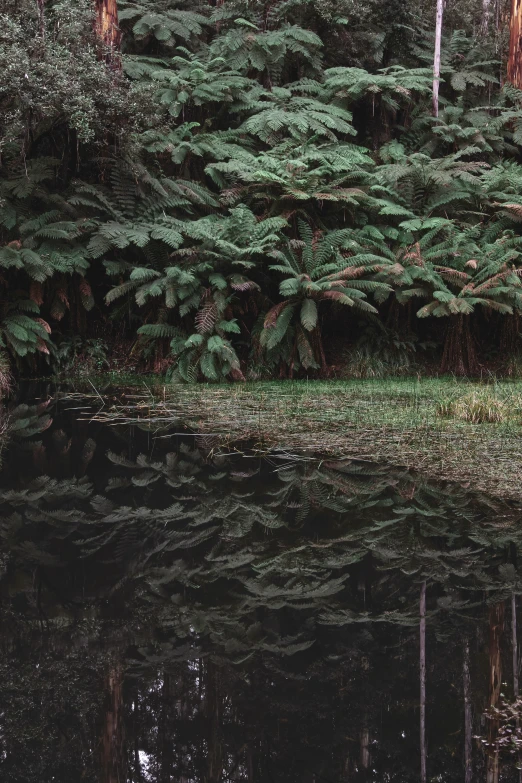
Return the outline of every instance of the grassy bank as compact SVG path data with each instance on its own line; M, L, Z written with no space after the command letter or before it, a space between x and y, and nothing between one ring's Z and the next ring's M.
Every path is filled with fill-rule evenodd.
M335 455L410 467L434 478L454 480L503 497L522 498L522 383L509 381L486 384L450 379L414 379L378 381L282 382L228 385L158 386L129 389L125 396L109 402L97 415L105 421L148 420L153 426L178 431L194 430L205 436L209 446L232 445L248 440L263 448L277 448L331 456Z

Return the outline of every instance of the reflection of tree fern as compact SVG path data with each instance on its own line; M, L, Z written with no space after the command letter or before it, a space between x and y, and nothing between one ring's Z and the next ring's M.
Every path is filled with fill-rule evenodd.
M108 494L98 495L87 479L60 480L41 478L20 490L0 492L1 538L9 541L14 560L47 570L59 567L59 546L66 546L73 556L108 580L104 590L130 595L139 612L154 619L158 642L144 643L135 664L137 669L202 654L241 662L254 655L266 659L276 656L311 656L331 627L373 629L382 623L407 628L416 622L419 579L438 586L439 606L429 621L434 624L447 615L469 616L485 591L501 596L518 584L511 571L499 574L498 565L503 563L500 545L491 563L484 555L484 545L469 542L468 529L478 524L484 506L458 488L438 488L418 482L407 471L390 472L381 467L347 462L296 461L276 471L267 488L263 466L244 469L237 457L209 456L185 444L165 455L158 440L151 454L132 458L109 453ZM314 511L296 525L296 515L307 502ZM372 596L368 606L361 601L360 581ZM511 529L504 534L502 549L514 534ZM489 538L488 526L480 523L484 541ZM405 601L397 606L398 591Z

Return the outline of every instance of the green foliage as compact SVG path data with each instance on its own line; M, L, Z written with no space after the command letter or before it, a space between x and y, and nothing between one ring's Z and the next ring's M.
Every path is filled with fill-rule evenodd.
M42 6L25 1L6 17L0 40L0 104L4 110L0 127L0 306L4 344L14 358L49 350L49 329L61 328L52 355L58 367L62 351L82 355L82 342L99 338L95 325L103 320L107 341L125 336L134 355L185 380L239 378L264 374L325 373L338 356L324 348L325 336L340 344L344 329L350 333L355 372L364 374L365 350L358 342L373 317L396 319L390 330L400 337L404 328L425 346L441 345L431 317L447 319L443 369L476 371L472 336L486 332L486 311L513 319L520 309L519 248L522 184L520 95L509 84L500 89L496 55L502 43L490 25L488 33L471 7L447 9L442 57L441 108L438 119L431 114L433 16L415 3L345 0L338 4L293 0L272 6L235 0L215 6L161 0L118 4L124 45L120 61L99 53L88 0L49 0ZM469 357L456 357L455 316L466 317ZM420 320L411 324L412 305Z
M318 304L323 303L343 305L368 313L377 313L376 308L367 301L367 293L385 296L392 290L388 284L375 279L377 271L381 272L387 260L368 252L368 248L358 242L358 233L348 229L323 233L314 232L308 224L300 221L300 239L289 243L288 247L278 253L278 263L270 265L270 269L285 276L279 287L279 293L286 298L269 308L264 318L263 329L259 338L260 345L273 361L282 359L293 368L317 369L324 356L319 328Z

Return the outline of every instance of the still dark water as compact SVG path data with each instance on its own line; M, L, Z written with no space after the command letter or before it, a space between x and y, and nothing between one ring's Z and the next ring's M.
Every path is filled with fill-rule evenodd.
M215 783L231 781L254 783L334 783L360 781L421 781L420 596L426 586L426 725L427 781L518 781L517 656L512 611L522 590L518 555L522 537L522 508L474 493L473 488L431 483L405 471L367 463L314 459L280 451L261 456L248 448L220 450L208 438L163 430L156 435L146 426L101 425L69 403L53 400L47 407L30 405L12 411L9 440L3 454L0 487L1 662L0 667L0 780L4 783L146 783ZM498 712L485 714L492 701Z

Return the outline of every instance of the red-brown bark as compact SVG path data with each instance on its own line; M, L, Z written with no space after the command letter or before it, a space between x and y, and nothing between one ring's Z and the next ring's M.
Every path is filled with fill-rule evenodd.
M522 0L512 0L512 5L510 27L510 38L509 53L507 67L507 77L509 82L519 89L522 89Z
M98 38L108 50L107 59L114 63L114 55L119 51L121 42L121 32L118 23L118 15L117 0L95 0L96 8L96 18L95 27Z

